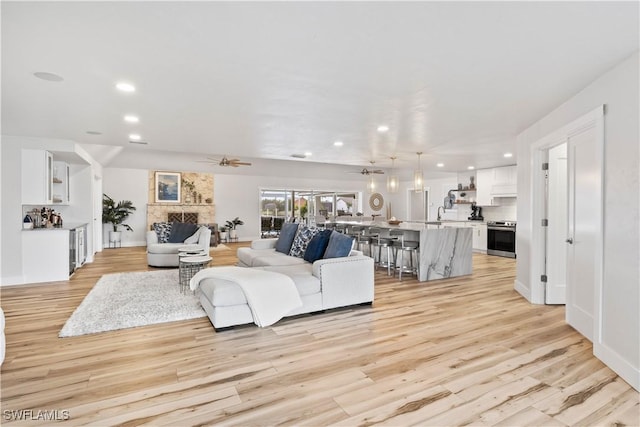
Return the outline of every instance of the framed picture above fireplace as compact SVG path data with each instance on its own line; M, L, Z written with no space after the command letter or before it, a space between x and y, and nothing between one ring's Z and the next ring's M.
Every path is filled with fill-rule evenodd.
M155 188L156 202L181 203L181 174L173 172L157 172L155 174Z

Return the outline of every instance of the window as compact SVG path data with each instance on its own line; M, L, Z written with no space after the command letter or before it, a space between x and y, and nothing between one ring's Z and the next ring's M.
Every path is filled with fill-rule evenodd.
M282 221L311 222L318 216L326 218L343 215L355 215L361 207L361 193L355 192L343 192L308 190L262 189L260 193L260 212L263 236L270 222L272 228L276 222L281 223Z

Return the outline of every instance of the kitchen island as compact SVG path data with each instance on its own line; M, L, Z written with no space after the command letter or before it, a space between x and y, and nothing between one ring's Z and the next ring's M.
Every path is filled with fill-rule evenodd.
M445 222L403 222L397 225L392 225L384 221L336 221L341 224L363 226L367 228L374 227L381 229L381 236L388 235L390 230L401 230L405 233L406 239L418 241L420 245L418 262L419 266L418 281L429 281L472 274L472 228L453 224L449 225Z

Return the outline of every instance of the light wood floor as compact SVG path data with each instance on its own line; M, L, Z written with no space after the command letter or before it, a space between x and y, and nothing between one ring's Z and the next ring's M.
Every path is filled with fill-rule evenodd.
M441 426L464 425L640 425L639 394L592 355L591 343L564 323L564 307L530 305L513 290L515 261L503 258L474 255L474 275L428 283L390 278L381 271L376 274L376 297L373 307L359 307L286 319L267 329L249 326L216 333L206 318L63 339L57 337L59 330L101 275L114 272L147 270L144 248L109 249L97 255L95 263L82 267L70 281L0 289L6 319L7 355L1 370L2 425L13 425L5 411L22 409L70 411L69 425L298 425L321 426L326 425L365 426L370 424ZM236 244L232 250L212 252L215 266L235 263ZM34 420L30 425L48 425Z

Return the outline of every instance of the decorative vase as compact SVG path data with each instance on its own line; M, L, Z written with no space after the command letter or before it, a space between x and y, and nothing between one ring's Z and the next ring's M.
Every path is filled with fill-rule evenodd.
M221 231L220 234L220 241L227 241L227 232L225 231Z
M184 203L188 204L191 203L191 197L189 193L187 193L185 194Z
M233 229L229 230L229 236L232 240L233 239L237 238L237 231L236 229Z
M121 231L110 231L109 234L109 241L112 242L116 243L121 242Z
M472 175L470 178L470 184L469 188L470 190L474 190L475 189L474 178Z

